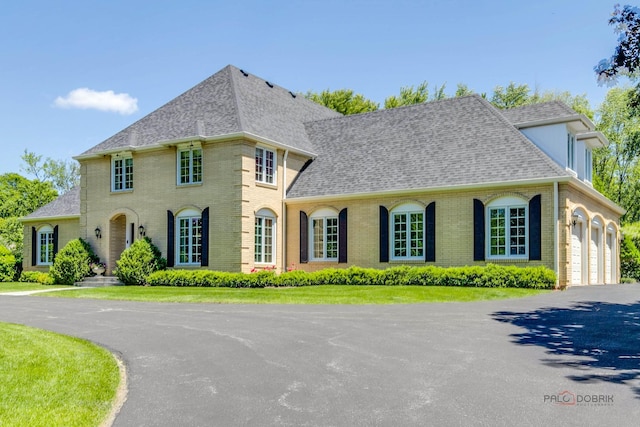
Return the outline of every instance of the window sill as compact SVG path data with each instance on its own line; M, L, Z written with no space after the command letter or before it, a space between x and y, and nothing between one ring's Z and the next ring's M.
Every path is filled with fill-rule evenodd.
M424 256L423 258L399 259L390 259L389 262L391 264L425 264L426 260L425 262Z
M113 190L112 188L111 193L112 194L122 194L133 193L134 190L133 189L121 190Z
M271 184L269 183L256 181L255 183L257 187L261 187L266 188L277 190L278 187L277 184Z
M204 184L202 182L199 182L195 183L180 183L176 185L177 188L194 187L200 187Z
M496 263L528 263L530 258L526 257L500 258L493 258L487 257L485 261L487 262Z

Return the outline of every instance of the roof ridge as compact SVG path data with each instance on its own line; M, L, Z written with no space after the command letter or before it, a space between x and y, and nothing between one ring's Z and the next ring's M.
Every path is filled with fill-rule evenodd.
M237 83L236 79L232 70L234 68L238 69L230 64L224 69L228 74L230 81L230 89L232 93L233 97L233 101L236 112L235 116L237 121L238 127L241 130L245 130L243 112L240 106L240 101L236 87Z
M431 106L438 103L453 102L463 99L476 97L481 98L477 93L459 97L453 97L429 101L386 109L384 108L372 111L339 116L305 122L305 125L310 123L323 122L331 120L335 120L346 119L378 114L386 114L392 111L395 112L408 109L417 109L426 106Z

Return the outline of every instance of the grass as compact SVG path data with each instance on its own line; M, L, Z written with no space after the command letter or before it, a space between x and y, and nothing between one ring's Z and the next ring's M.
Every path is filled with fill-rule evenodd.
M110 411L120 379L120 375L116 360L108 351L87 341L20 325L0 323L0 425L4 427L13 426L83 426L98 425L105 420Z
M53 285L55 286L48 285L44 285L36 283L10 282L0 282L0 293L11 292L23 291L40 290L49 290L58 288L67 288L70 286L60 285Z
M73 292L55 292L42 295L49 297L58 297L160 302L271 304L397 304L443 302L464 302L525 297L550 292L546 290L503 288L482 288L419 286L327 286L291 287L287 288L227 288L119 286L89 289L80 289Z

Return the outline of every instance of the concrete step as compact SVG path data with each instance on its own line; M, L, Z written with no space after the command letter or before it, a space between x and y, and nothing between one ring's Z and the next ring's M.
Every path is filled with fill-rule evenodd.
M119 286L124 286L123 282L120 282L118 278L114 276L105 276L97 275L95 276L85 277L84 280L75 283L76 286L93 287Z

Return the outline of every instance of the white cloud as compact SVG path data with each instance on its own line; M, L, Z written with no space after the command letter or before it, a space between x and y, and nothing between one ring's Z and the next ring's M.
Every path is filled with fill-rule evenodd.
M125 115L132 114L138 111L137 100L126 93L115 94L112 90L99 92L86 88L78 88L68 93L66 97L57 97L55 101L55 106L62 108L93 109L109 112L116 112Z

